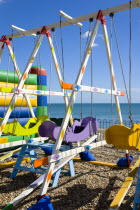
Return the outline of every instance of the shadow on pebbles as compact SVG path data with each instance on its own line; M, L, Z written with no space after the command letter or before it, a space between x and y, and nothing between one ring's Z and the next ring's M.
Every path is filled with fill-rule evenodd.
M48 195L51 196L51 201L55 210L81 210L85 209L90 210L103 210L108 209L114 197L118 191L128 174L131 169L117 169L105 166L94 165L87 162L74 162L75 172L75 176L71 177L65 174L61 174L59 180L57 187L48 189ZM10 175L13 168L9 167L10 168L0 169L0 209L2 209L5 205L11 201L28 187L31 183L37 179L41 175L30 173L31 172L20 171L17 175L14 180L10 179ZM125 156L125 151L117 149L111 146L106 145L101 147L91 150L92 153L98 161L103 161L112 163L116 163L120 158ZM41 188L39 186L37 189L22 201L16 206L13 208L19 210L26 209L36 203L37 197ZM124 199L120 208L120 210L128 210L132 209L135 189L136 179L135 179L127 194ZM130 155L134 156L133 165L138 158L138 152L134 151L130 151ZM68 170L68 165L66 164L62 170ZM22 165L30 167L30 163L25 163ZM14 160L10 158L4 162Z

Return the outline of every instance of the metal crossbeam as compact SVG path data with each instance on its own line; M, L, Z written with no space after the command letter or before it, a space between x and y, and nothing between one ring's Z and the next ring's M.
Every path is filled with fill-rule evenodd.
M73 84L69 83L63 83L63 88L66 89L78 91L92 92L96 93L109 94L121 96L124 96L124 92L116 90L105 89L101 88L88 86L82 85Z
M61 22L61 27L67 26L69 25L76 24L78 22L82 22L87 21L91 18L96 18L98 11L93 13L92 13L77 17L72 19L72 23L71 23L66 20ZM130 4L129 2L121 5L106 9L102 10L104 16L109 15L111 13L117 13L122 11L129 10L130 8ZM7 35L6 34L6 38L14 38L23 36L30 35L34 33L40 32L42 28L42 26L37 28L27 30L24 32L20 32ZM47 29L58 28L60 28L60 22L56 22L58 23L54 23L47 25L46 26ZM131 2L131 8L140 7L140 0L135 0Z
M66 96L64 97L69 96L71 96L71 93L67 93L55 91L47 91L39 90L35 90L21 89L11 88L11 92L9 93L10 92L6 92L6 88L5 91L0 92L0 95L4 95L11 96L15 93L19 95L17 96L23 96L23 94L36 95L46 95L61 96Z

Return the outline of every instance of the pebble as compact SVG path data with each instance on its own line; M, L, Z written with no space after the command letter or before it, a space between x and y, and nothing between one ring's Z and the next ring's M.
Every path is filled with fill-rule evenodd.
M57 187L53 188L50 187L48 191L48 195L51 196L51 201L55 210L104 210L108 209L114 197L118 191L128 174L130 170L128 169L116 169L105 166L100 166L91 164L87 162L86 163L74 162L76 174L75 177L71 177L64 174L60 176L59 182ZM22 192L36 179L40 176L40 175L22 171L18 173L14 180L10 179L10 175L12 171L12 167L4 169L0 170L0 209L2 209L5 205L11 201ZM125 150L116 149L110 145L107 145L91 150L95 157L97 161L103 161L107 162L116 163L120 158L125 156ZM37 197L41 188L38 188L31 194L13 209L18 210L24 210L36 203ZM120 208L122 210L127 210L132 209L134 196L135 188L136 181L134 181L127 194ZM138 157L138 151L130 151L130 155L134 156L133 164L135 163ZM24 163L24 166L30 166L30 163ZM13 160L9 158L5 162ZM63 168L68 169L68 165Z

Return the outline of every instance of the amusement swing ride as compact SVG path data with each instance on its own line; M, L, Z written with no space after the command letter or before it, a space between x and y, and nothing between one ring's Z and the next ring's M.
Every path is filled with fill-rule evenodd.
M92 30L87 44L86 49L80 64L79 71L75 80L74 84L66 83L63 79L51 36L50 30L60 28L60 23L56 23L34 29L27 30L23 32L14 33L9 35L3 36L0 41L0 55L2 55L4 45L6 45L8 49L16 72L19 78L19 82L16 88L10 89L10 93L12 93L12 97L4 117L1 122L0 131L1 135L7 125L7 122L19 94L22 94L25 98L27 102L33 118L35 117L28 95L34 94L35 95L56 95L63 96L66 107L66 112L62 122L61 126L57 126L54 122L44 118L41 122L38 131L40 136L46 139L55 139L55 143L53 147L53 152L51 155L42 158L38 157L35 159L33 164L35 169L45 164L48 164L47 169L43 175L34 182L22 193L5 207L4 209L10 209L18 203L41 184L42 184L38 198L38 202L45 197L53 174L63 167L67 163L78 154L87 150L108 144L111 144L118 148L125 149L126 151L126 157L129 164L129 159L128 150L140 150L140 141L139 143L140 128L140 124L133 124L131 129L125 126L124 127L122 118L120 105L118 96L124 96L124 92L117 90L114 70L109 41L108 36L105 16L140 6L140 0L134 0L134 1L118 6L109 9L103 10L83 16L75 18L70 17L62 11L60 12L67 20L61 22L61 28L62 27L73 24L76 24L81 27L81 22L91 19L97 19ZM114 95L119 121L119 125L110 126L105 133L105 140L96 142L94 142L98 135L96 134L97 128L96 118L88 117L79 122L73 121L72 116L73 106L75 102L77 95L80 91L85 92L93 92ZM48 41L54 64L57 74L59 83L61 88L61 92L55 92L43 90L29 90L23 87L34 62L36 56L39 50L42 41L45 36ZM82 80L84 76L89 58L90 58L94 42L97 35L99 26L101 23L102 27L107 56L110 72L112 84L112 90L82 85ZM21 36L25 36L31 34L37 34L38 38L36 42L33 50L22 75L21 74L17 65L14 53L10 44L10 40ZM120 205L132 182L136 173L133 172L139 167L140 160L138 160L130 173L132 179L124 180L129 182L124 190L121 189L121 200L119 194L116 202L111 204L110 209L117 209ZM17 165L21 164L21 156L17 161L12 173L12 179L18 171ZM70 149L62 151L61 148L64 141L70 144ZM41 145L40 143L32 142L25 145L31 147L36 147ZM1 89L2 93L8 93L9 89ZM72 143L76 143L76 147L71 147ZM66 90L72 90L69 95ZM22 151L25 146L24 144L21 150ZM70 121L71 127L68 127ZM78 132L74 130L78 128ZM81 143L83 139L85 143Z

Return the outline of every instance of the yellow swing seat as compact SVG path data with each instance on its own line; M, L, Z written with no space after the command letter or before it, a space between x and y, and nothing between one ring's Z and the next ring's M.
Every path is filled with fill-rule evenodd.
M42 115L37 118L30 118L24 127L22 126L21 125L17 120L14 120L14 121L10 123L8 122L5 127L3 132L9 134L17 135L17 136L19 135L26 136L38 133L38 127L45 121L50 119L45 115Z
M140 124L134 124L132 128L130 130L130 128L123 125L115 125L111 126L107 129L106 130L105 135L105 139L107 143L108 144L112 144L117 148L122 149L135 150L139 150L140 152Z

